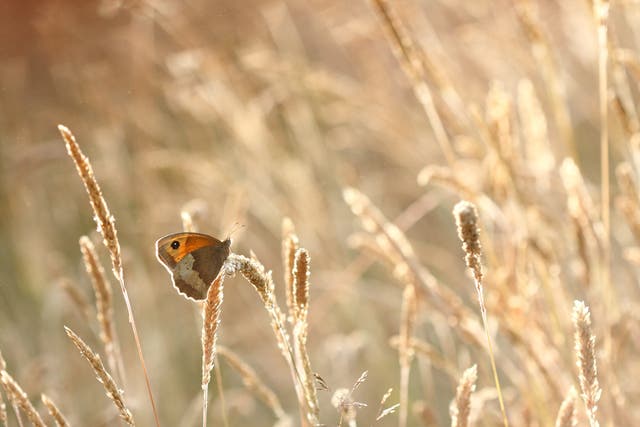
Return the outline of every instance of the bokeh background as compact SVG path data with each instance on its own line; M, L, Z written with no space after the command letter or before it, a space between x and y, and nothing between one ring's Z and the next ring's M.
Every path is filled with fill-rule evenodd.
M245 226L234 233L233 251L248 255L251 250L274 274L279 299L284 306L281 228L283 217L290 217L312 258L309 348L313 367L332 388L350 387L365 369L370 376L353 397L370 406L359 411L361 425L373 425L380 397L393 386L392 404L398 401L398 355L388 340L399 331L402 290L391 269L350 244L350 235L362 229L341 195L346 186L356 187L405 230L421 262L477 315L474 289L465 268L450 209L461 196L447 187L418 185L417 174L427 165L447 166L427 117L389 43L375 9L366 0L220 0L4 1L0 6L0 345L11 371L31 396L50 393L75 425L114 425L116 415L101 386L63 333L67 324L99 350L94 313L83 313L64 288L74 287L89 301L94 300L78 247L78 237L88 234L96 243L107 271L110 262L97 234L87 196L56 128L60 122L72 130L91 162L117 224L127 281L163 425L190 426L200 423L200 318L193 304L178 296L154 254L155 239L181 229L180 210L192 211L198 230L223 238L236 222ZM434 69L426 78L457 156L450 169L477 194L486 194L499 214L484 212L486 239L494 241L497 256L488 261L489 282L502 280L510 293L498 298L487 288L491 308L516 305L523 320L534 310L537 327L559 314L559 329L545 334L557 347L562 364L548 366L568 384L574 381L570 320L571 298L598 300L581 280L575 231L566 211L566 196L556 169L566 155L575 158L597 203L599 179L598 152L597 37L590 1L526 1L400 0L391 3ZM238 277L226 283L220 342L236 351L279 395L288 413L297 414L292 382L256 293ZM638 77L637 53L639 4L617 1L611 11L611 105L622 98L628 123L613 106L609 125L613 163L630 158ZM535 381L536 372L508 338L497 331L498 363L505 373L507 405L514 425L550 425L560 401ZM476 362L479 368L479 425L498 425L500 418L486 353L473 348L423 306L415 334L433 345L459 372ZM410 425L449 425L448 407L458 381L419 357L412 373ZM121 295L114 286L116 320L127 372L126 396L139 425L151 425L152 419ZM223 362L222 379L231 425L270 426L274 416L245 390L239 377ZM553 272L569 305L549 307L538 264L514 249L538 232L554 254ZM635 266L622 262L622 248L633 244L629 229L614 212L614 280L624 301L634 308L638 298ZM499 172L495 145L481 142L479 122L492 132L493 123L512 137L511 158L522 198L515 197ZM334 426L339 416L329 403L330 393L320 393L323 423ZM632 420L639 389L623 382L619 387ZM222 421L216 386L212 386L211 421L217 426ZM531 133L539 136L545 152L529 150ZM637 321L624 328L627 338L637 337ZM607 400L602 413L611 420L615 406ZM376 425L397 425L394 415ZM536 98L539 112L525 109ZM536 113L538 128L527 128ZM603 317L596 306L595 325ZM606 327L623 318L624 309ZM528 329L526 319L515 328Z

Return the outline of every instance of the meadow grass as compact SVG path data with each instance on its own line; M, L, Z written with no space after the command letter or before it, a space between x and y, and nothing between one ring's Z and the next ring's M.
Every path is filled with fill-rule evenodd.
M640 64L634 25L640 6L632 2L517 2L315 1L310 3L252 0L242 5L222 0L216 13L204 0L192 0L188 4L147 2L69 8L51 4L31 13L21 27L39 48L0 57L4 125L0 175L0 233L7 243L0 258L0 427L32 425L303 426L634 426L640 418L636 387L640 250L640 115L638 111ZM154 239L174 231L203 232L223 239L234 229L232 251L202 302L180 299L152 252ZM115 298L105 268L109 263L123 298ZM30 94L41 107L26 115L22 109Z

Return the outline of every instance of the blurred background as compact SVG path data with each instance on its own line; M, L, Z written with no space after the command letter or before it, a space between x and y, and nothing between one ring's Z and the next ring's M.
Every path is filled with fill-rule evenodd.
M465 268L450 208L463 196L440 186L417 184L418 173L427 165L447 166L473 193L487 195L496 211L486 220L486 238L495 242L496 257L488 261L489 281L505 280L523 320L534 305L542 325L550 315L540 297L539 271L508 250L539 231L556 257L553 265L569 299L591 296L576 265L578 247L557 169L564 156L574 156L595 199L599 182L596 28L589 1L527 1L399 0L391 3L430 66L425 78L456 156L453 163L444 158L429 121L384 32L383 20L369 1L300 0L138 0L32 0L0 4L0 275L0 347L11 371L32 397L47 391L75 425L114 425L116 415L101 386L66 337L62 325L70 326L95 349L100 348L94 315L68 297L71 286L92 304L93 296L78 246L80 235L91 236L109 273L109 258L97 235L86 193L55 126L68 125L89 158L116 221L129 291L163 425L197 426L200 408L200 317L193 304L178 296L154 254L154 241L164 235L182 230L180 211L191 211L199 231L223 238L236 222L246 226L234 233L233 251L247 256L251 250L274 275L278 298L284 307L281 224L289 216L312 260L309 346L312 365L332 389L350 387L365 369L370 375L353 397L369 406L358 411L361 425L373 425L381 396L393 386L390 403L398 402L398 354L388 340L398 333L402 290L391 270L349 243L361 227L342 197L342 189L351 185L370 197L390 221L398 220L422 263L477 316L476 295ZM244 280L236 278L226 282L220 342L238 353L279 396L287 413L297 415L295 391L258 296ZM611 91L626 116L612 108L610 130L613 161L630 157L627 141L634 130L639 4L624 0L611 9ZM498 425L500 418L486 353L471 346L421 309L416 334L433 345L460 372L477 362L482 416L476 425ZM449 425L448 407L458 380L433 367L428 359L418 358L411 380L409 425ZM534 385L525 362L522 373L506 376L506 398L514 425L550 425L560 401ZM121 295L114 286L115 315L127 373L126 397L139 425L151 425L152 419ZM238 375L222 362L222 384L231 425L271 426L277 420L245 390ZM557 370L567 385L574 379L569 304L552 309L563 316L551 342L564 344ZM626 265L613 271L629 304L637 300L636 267ZM622 221L614 221L614 262L633 237ZM504 334L496 346L505 348L498 365L514 371L520 357ZM516 198L495 168L510 160L523 198ZM322 421L335 426L339 417L329 402L332 393L320 392ZM479 142L484 132L513 136L510 147ZM212 384L211 420L222 425L217 385ZM518 229L520 214L523 223L538 217L539 228ZM638 398L638 386L620 385L622 392ZM397 425L395 414L375 425ZM533 276L513 276L511 268ZM520 206L539 206L534 214ZM527 383L532 395L520 394Z

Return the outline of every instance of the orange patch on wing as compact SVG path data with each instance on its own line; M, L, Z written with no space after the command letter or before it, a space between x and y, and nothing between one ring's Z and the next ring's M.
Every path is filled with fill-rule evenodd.
M179 262L181 260L188 254L203 247L214 246L221 243L220 241L208 235L197 233L177 233L165 237L160 241L158 243L158 248L169 254L175 263ZM179 244L178 248L173 249L172 244L177 241Z

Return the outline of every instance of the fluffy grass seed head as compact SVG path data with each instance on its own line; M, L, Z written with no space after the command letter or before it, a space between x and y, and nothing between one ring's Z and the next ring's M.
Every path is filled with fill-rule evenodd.
M453 427L467 427L469 424L469 418L471 406L471 393L475 391L477 376L477 365L473 365L464 372L456 390L456 396L450 407L451 425Z
M478 214L475 205L467 201L461 201L455 205L453 212L456 222L458 235L463 244L462 246L465 253L465 261L468 267L472 270L475 279L477 283L481 283L483 276L481 260L482 251L479 237Z
M90 162L87 156L83 154L74 136L68 128L62 125L57 126L65 142L68 154L74 162L87 191L94 214L98 232L102 234L104 242L110 253L111 257L113 272L119 281L122 277L122 269L121 252L116 230L114 217L110 212L99 185L96 179Z

